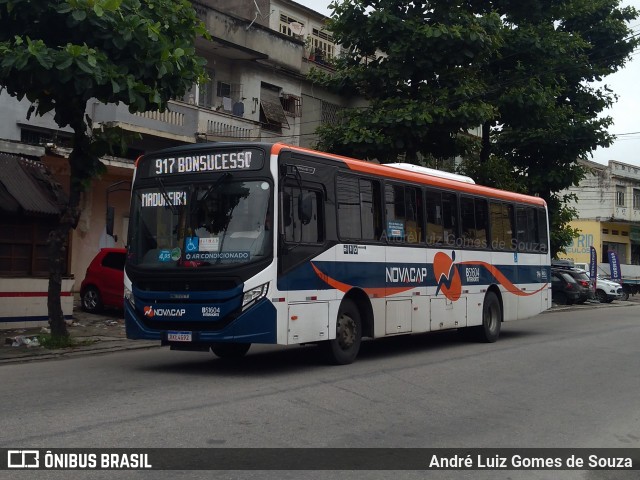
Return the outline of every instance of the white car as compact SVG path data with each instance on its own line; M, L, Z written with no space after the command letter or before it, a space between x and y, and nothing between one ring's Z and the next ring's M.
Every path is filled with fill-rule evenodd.
M600 276L597 277L595 297L602 303L611 303L613 300L621 298L623 295L623 289L620 284Z

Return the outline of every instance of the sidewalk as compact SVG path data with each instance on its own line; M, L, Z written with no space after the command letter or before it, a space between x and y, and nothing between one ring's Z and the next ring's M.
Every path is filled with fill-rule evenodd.
M160 341L135 341L126 339L123 315L122 311L112 310L107 310L99 314L92 314L82 311L77 301L74 305L73 320L67 320L67 327L71 337L76 341L89 343L68 348L50 350L38 345L30 345L37 336L46 332L42 327L36 328L5 330L0 330L0 364L13 363L81 355L105 353L124 350L159 347Z

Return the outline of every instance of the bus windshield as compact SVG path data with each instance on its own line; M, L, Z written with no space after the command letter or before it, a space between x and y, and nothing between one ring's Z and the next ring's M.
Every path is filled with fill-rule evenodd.
M159 269L171 269L187 267L215 267L221 265L247 263L265 259L272 255L271 194L271 184L265 180L235 180L229 172L209 182L193 184L181 183L166 183L161 179L156 179L155 186L138 188L133 191L131 236L129 242L130 264L140 267L149 267Z

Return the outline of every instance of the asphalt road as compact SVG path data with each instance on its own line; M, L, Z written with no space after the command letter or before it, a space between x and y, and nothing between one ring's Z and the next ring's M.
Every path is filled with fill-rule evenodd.
M588 308L550 312L528 320L504 324L500 340L494 344L466 343L454 332L411 336L365 342L356 364L336 368L324 365L313 347L282 348L254 346L244 360L230 364L205 353L175 352L164 349L129 351L84 357L0 366L0 448L164 447L445 447L468 448L503 447L640 448L640 305ZM480 472L253 472L30 472L29 478L412 478L637 478L637 472L538 471ZM28 478L19 473L10 478Z

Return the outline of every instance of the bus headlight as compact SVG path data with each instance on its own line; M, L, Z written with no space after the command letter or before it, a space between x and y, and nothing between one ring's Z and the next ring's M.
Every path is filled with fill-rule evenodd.
M267 295L269 284L268 282L264 284L247 291L243 294L242 308L243 312L245 310L254 304L259 300Z
M124 297L126 301L128 301L131 306L135 309L135 301L134 296L131 290L125 286L124 289Z

